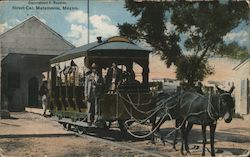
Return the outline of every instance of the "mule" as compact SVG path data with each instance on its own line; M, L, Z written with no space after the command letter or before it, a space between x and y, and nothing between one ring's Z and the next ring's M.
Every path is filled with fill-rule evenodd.
M183 144L187 153L190 153L188 145L188 136L194 124L201 125L202 127L203 143L202 156L206 155L205 154L206 136L206 126L210 126L210 135L211 155L215 157L214 142L214 137L216 128L217 120L222 117L226 123L230 123L232 120L232 116L234 112L235 105L233 97L231 95L234 89L234 87L231 88L229 92L223 90L216 86L218 90L218 94L212 95L211 98L194 93L190 92L185 92L181 93L179 113L180 120L184 122L181 128L181 133L182 141L181 152L183 155ZM187 127L186 125L187 122Z

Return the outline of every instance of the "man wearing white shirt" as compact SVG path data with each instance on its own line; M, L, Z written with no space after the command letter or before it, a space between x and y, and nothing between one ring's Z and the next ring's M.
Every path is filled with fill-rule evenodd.
M87 113L88 115L87 120L90 125L94 122L95 116L95 115L98 116L99 104L99 100L102 90L101 90L103 83L103 78L98 74L97 70L97 66L94 62L91 67L91 72L90 74L86 76L85 81L85 88L84 92L85 96L85 99L87 103Z

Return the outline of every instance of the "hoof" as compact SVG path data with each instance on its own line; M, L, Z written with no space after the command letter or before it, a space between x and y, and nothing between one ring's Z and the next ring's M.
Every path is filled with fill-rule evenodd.
M180 152L182 153L180 154L185 155L183 151Z
M211 152L211 156L215 156L215 151L213 149Z
M178 151L175 145L172 147L175 151Z

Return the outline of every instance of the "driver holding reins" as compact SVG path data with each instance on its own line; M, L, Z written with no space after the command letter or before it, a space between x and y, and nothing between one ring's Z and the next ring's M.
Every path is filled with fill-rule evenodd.
M108 70L105 78L105 83L109 91L114 92L119 84L122 82L122 70L118 68L116 63L114 61L111 66Z

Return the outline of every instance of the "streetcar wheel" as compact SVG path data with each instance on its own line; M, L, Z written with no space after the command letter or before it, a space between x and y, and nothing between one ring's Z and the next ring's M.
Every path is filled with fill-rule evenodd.
M81 126L77 126L77 132L80 134L86 134L87 131L85 130L87 129Z
M110 126L106 123L108 122L104 122L103 127L101 127L105 130L109 130L110 128Z
M71 124L68 124L67 122L66 126L66 130L70 131L71 129Z
M125 122L125 120L118 120L118 126L121 132L125 132L123 133L127 132L127 130L124 124Z
M106 121L106 124L105 129L109 130L111 128L112 122L113 121Z

